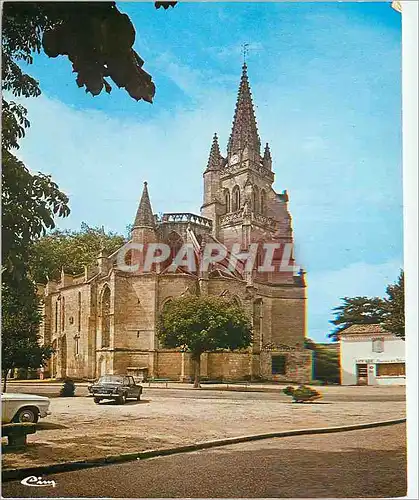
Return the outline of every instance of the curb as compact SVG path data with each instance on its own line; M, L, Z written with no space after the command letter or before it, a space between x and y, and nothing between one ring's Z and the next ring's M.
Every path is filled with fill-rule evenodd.
M153 457L170 455L235 444L265 439L303 435L333 433L386 426L398 424L406 422L406 417L392 420L349 425L345 426L305 429L300 429L267 433L229 438L196 443L177 447L122 454L96 458L85 460L60 463L43 466L13 469L7 469L2 471L2 481L4 482L21 479L33 475L52 474L77 470L131 461L148 459Z

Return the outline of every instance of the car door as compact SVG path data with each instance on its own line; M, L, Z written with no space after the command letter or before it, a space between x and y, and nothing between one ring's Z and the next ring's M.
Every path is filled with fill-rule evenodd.
M126 378L125 376L125 383L127 386L128 390L127 390L129 399L130 398L132 398L136 397L135 391L134 382L133 378L131 376L127 376Z
M132 392L132 397L133 397L137 398L139 394L139 387L136 383L133 377L131 376L128 378L130 379L130 383Z
M130 382L129 377L125 376L123 379L123 388L128 398L132 397L131 392Z

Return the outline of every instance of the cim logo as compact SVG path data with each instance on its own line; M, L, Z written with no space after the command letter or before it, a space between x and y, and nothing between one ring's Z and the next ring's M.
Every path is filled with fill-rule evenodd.
M20 483L26 486L37 487L42 487L49 486L56 487L56 482L53 480L44 480L42 477L31 476L24 478Z

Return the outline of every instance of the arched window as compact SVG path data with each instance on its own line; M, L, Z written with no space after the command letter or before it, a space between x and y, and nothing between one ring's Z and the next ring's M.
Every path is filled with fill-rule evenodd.
M253 312L252 316L253 324L253 340L256 345L262 347L263 343L262 317L263 316L262 307L262 299L258 298L253 303Z
M64 331L65 327L65 299L63 296L61 299L61 310L62 308L61 315L61 331Z
M240 299L236 296L233 296L231 300L232 305L236 306L237 307L241 307L241 303Z
M55 331L57 334L58 330L58 320L59 310L58 299L55 303Z
M229 189L225 189L224 192L224 198L226 210L226 213L228 213L231 211L230 200L230 193Z
M260 197L260 212L262 215L266 215L266 192L263 190L261 190Z
M79 335L76 335L74 338L74 353L76 356L79 355Z
M259 269L259 267L262 267L264 263L265 255L264 242L259 240L258 245L256 257L256 263L255 263L257 272Z
M170 248L170 263L175 258L181 248L183 244L183 240L179 233L175 232L177 231L173 231L169 234L167 242Z
M232 195L232 211L235 212L240 210L240 189L237 185L233 188Z
M110 290L108 286L105 286L102 293L101 304L101 336L102 338L101 347L109 347L110 343Z
M252 202L253 212L255 213L259 213L259 190L257 186L253 186L252 195Z
M81 292L78 292L78 312L77 327L79 333L81 330Z

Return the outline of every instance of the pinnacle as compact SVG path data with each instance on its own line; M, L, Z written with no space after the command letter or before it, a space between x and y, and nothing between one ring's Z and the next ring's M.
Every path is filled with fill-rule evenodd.
M222 157L221 155L219 146L217 133L215 133L213 137L213 141L211 147L208 162L206 171L211 170L219 169L221 164Z
M150 200L147 186L147 182L144 182L144 186L141 198L135 219L134 223L134 227L154 227L155 223Z

